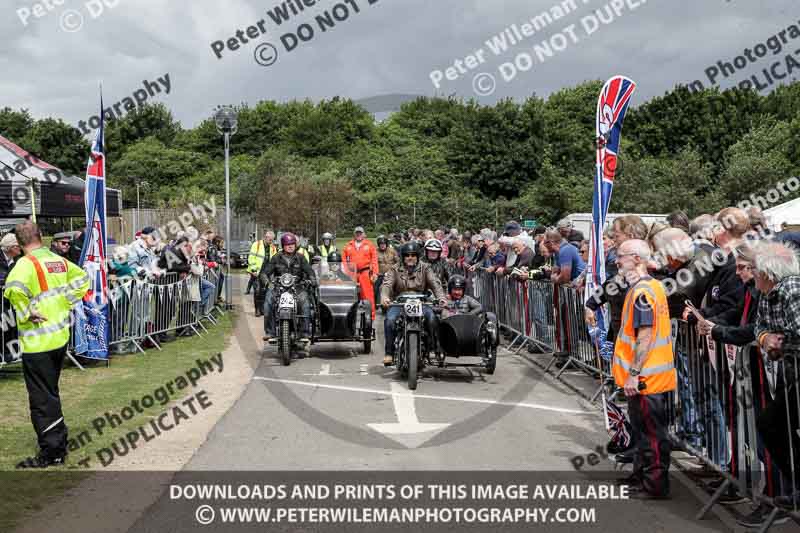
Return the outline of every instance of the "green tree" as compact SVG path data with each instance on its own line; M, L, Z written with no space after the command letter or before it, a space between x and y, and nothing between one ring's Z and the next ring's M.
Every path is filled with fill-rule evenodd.
M47 118L36 122L19 141L20 146L32 153L42 160L62 170L66 173L80 176L84 175L90 151L90 144L81 136L80 132L60 119Z
M20 109L18 112L8 107L0 109L0 135L8 138L18 144L26 134L33 126L35 121L30 115L28 109Z
M324 157L337 158L342 156L349 144L365 139L371 139L373 132L373 119L371 115L350 100L344 100L336 97L331 100L323 101L312 108L308 106L304 107L301 112L294 114L282 133L286 147L293 153L307 158Z
M704 213L713 213L722 207L711 163L705 162L696 148L683 148L671 158L645 157L640 159L630 158L626 161L621 176L615 180L615 185L610 208L611 212L660 213L665 214L677 209L687 212L691 217Z
M598 95L602 87L602 81L590 81L573 88L566 88L551 94L543 106L543 113L545 137L549 151L552 164L568 173L591 176L595 162L596 112ZM623 137L627 128L623 127Z
M469 106L466 121L454 127L446 145L448 163L458 177L462 185L479 191L489 198L517 196L522 188L538 179L540 175L544 143L541 101L530 97L522 106L510 100L503 100L493 107L482 107L473 102Z
M668 158L685 147L692 147L698 150L704 161L712 163L714 176L719 176L723 168L726 151L751 129L751 119L761 113L761 97L754 91L735 88L721 92L716 88L693 92L684 86L677 86L674 90L630 110L625 123L625 135L632 139L637 158L649 156Z
M117 161L121 159L128 148L141 140L151 137L156 139L165 146L171 146L176 136L181 129L180 124L175 121L171 113L163 103L152 104L146 103L140 107L132 110L120 119L110 120L105 130L107 163L109 174L113 171Z
M771 117L764 117L758 126L730 148L724 176L720 187L723 198L730 205L735 205L748 198L750 194L763 195L791 176L796 176L800 170L800 149L797 145L797 140L800 136L800 119L795 119L791 122L777 121ZM786 201L799 195L796 193L780 200Z
M137 181L146 180L154 190L150 198L156 201L167 200L174 195L176 190L182 188L188 176L208 171L213 163L207 155L168 147L154 137L149 137L135 143L128 148L116 164L114 173L109 175L110 186L122 188L123 198L129 201L135 197L135 188Z

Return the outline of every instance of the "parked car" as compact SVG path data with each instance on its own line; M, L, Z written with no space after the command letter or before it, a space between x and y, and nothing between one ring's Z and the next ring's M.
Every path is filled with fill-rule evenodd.
M247 241L233 241L231 248L230 258L231 262L231 267L246 267L248 262L248 257L250 249L251 243Z

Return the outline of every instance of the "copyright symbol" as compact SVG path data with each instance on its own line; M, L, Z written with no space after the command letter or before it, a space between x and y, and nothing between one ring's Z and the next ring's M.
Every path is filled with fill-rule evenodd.
M62 14L60 20L60 26L63 31L72 33L78 31L82 28L84 21L83 15L78 11L74 9L67 9Z
M198 523L202 525L206 525L210 524L214 521L215 515L214 509L209 505L200 505L196 510L195 516Z
M478 73L473 80L473 91L480 96L488 96L494 93L496 86L496 81L493 75L485 72L483 73Z
M270 66L276 62L278 55L277 49L270 43L260 43L255 49L254 54L255 61L262 66Z

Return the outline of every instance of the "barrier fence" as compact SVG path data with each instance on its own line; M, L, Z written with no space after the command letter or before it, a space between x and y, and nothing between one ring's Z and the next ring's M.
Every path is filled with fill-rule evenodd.
M800 370L792 356L774 362L754 344L739 347L727 345L698 334L696 328L685 321L672 319L674 357L678 380L677 390L670 394L669 408L670 434L673 444L694 456L709 470L714 471L723 478L698 513L698 520L733 487L744 497L773 506L771 514L759 531L767 531L778 514L775 497L796 497L780 503L794 519L799 520L800 488ZM590 400L596 401L603 387L609 387L609 398L621 395L611 376L611 350L603 338L593 340L585 323L583 292L569 286L554 286L548 281L521 280L477 270L470 272L459 271L468 278L468 288L487 310L496 313L501 326L511 335L510 349L518 353L526 345L533 344L550 355L543 368L561 380L567 367L577 368L599 380L599 388Z
M108 346L110 351L120 353L139 351L144 352L144 347L154 347L159 350L162 336L174 330L178 336L193 333L198 335L208 331L203 322L216 324L218 316L225 312L217 305L217 299L223 278L217 269L208 269L202 277L191 275L181 279L177 273L171 273L149 280L130 278L113 279L109 281L109 304L108 308L109 326ZM0 310L3 322L0 352L0 367L21 361L14 316L7 299L0 298ZM70 352L74 354L74 335L70 335Z

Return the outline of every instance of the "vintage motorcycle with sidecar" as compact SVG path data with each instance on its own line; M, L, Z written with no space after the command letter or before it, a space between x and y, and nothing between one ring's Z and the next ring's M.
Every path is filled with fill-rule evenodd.
M497 321L492 313L468 314L455 314L438 319L438 325L435 331L435 338L431 338L424 325L423 306L430 307L438 317L445 309L435 306L431 294L413 293L403 293L388 307L400 307L401 311L396 323L395 352L395 366L407 382L410 390L416 390L419 373L427 366L443 368L449 365L456 366L484 368L487 374L495 373L497 358L497 348L499 344ZM480 363L447 363L447 357L454 358L479 357Z
M327 262L314 261L313 267L319 281L315 296L312 344L323 342L362 342L362 353L369 354L372 350L372 342L376 339L372 319L372 311L370 301L359 299L359 286L343 272L327 270Z

